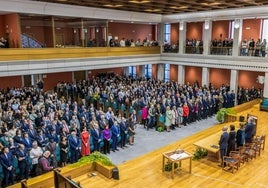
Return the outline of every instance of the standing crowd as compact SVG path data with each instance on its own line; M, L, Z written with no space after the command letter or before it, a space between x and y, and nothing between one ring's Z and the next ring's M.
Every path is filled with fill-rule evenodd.
M162 122L166 131L180 127L213 115L221 108L234 106L235 94L225 85L217 89L211 84L207 86L199 86L198 82L191 84L181 85L175 82L165 82L156 80L113 75L103 75L98 77L73 83L59 82L55 87L54 91L43 92L43 84L40 80L36 86L20 88L9 88L5 90L1 90L0 97L0 146L2 150L0 161L3 173L2 187L14 183L14 178L18 180L27 179L51 170L55 167L77 162L80 157L89 155L94 151L99 151L105 154L109 154L110 150L114 152L130 147L134 144L135 128L136 123L142 123L146 129L154 128L158 130L158 122Z

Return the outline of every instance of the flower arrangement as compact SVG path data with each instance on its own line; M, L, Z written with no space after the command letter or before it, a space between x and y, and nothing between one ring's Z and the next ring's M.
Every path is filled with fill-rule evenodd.
M82 165L91 163L98 162L103 165L108 166L114 166L114 165L109 158L105 155L99 152L96 151L92 153L88 156L85 156L79 159L77 163L71 164L71 166L77 167Z
M165 171L171 171L172 169L172 163L171 162L167 162L165 165ZM178 164L176 162L174 165L174 169L177 169L178 168Z
M195 151L193 155L193 160L197 160L203 158L205 156L207 156L208 152L207 150L202 148L198 147Z

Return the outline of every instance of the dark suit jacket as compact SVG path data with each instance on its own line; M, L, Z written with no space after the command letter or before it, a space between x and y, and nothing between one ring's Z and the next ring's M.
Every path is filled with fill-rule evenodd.
M245 128L245 138L252 138L254 136L255 132L255 125L252 123L248 123Z
M4 154L4 153L0 155L0 162L4 170L8 170L7 168L11 166L13 166L13 157L11 152L10 151L7 155L7 158Z
M22 138L22 143L25 147L25 149L30 150L32 147L32 141L30 137L28 139L28 143L27 140L24 138Z
M80 144L78 136L77 138L76 136L77 140L76 142L75 139L71 136L70 135L69 140L70 151L76 151L77 149L76 148L80 147Z
M92 138L93 136L93 141L99 142L97 141L100 139L102 139L101 133L102 135L102 133L100 129L98 129L98 135L97 132L95 129L92 129L91 132Z
M219 145L221 150L222 149L226 149L228 145L229 134L227 132L223 132L220 138Z

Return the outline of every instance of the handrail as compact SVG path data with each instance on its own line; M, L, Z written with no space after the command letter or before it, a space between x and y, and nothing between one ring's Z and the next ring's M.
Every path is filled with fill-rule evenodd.
M154 47L100 47L78 48L4 48L0 49L1 61L24 60L30 60L55 59L76 58L86 58L93 57L126 56L131 55L154 54L160 54L160 46Z

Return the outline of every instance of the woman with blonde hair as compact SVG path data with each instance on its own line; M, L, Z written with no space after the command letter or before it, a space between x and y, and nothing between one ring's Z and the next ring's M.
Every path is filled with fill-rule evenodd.
M173 113L169 106L167 106L166 109L166 111L165 124L167 132L170 132L170 126L172 125L172 121Z

